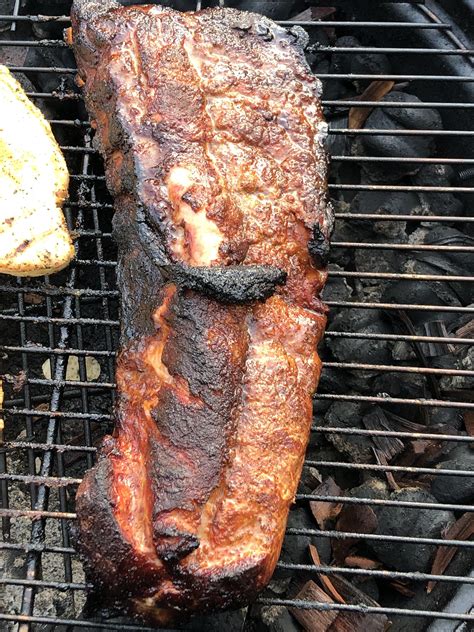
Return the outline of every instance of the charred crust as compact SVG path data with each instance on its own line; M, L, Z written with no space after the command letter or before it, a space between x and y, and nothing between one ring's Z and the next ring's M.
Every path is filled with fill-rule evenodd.
M323 232L319 224L314 224L312 231L312 235L308 243L308 250L313 260L318 267L324 268L327 266L330 252L330 242L328 237Z
M231 453L247 381L247 360L255 325L252 313L286 281L286 273L272 265L241 265L255 236L249 241L239 238L240 209L219 200L219 182L212 180L207 189L197 184L185 191L180 199L197 212L204 206L210 220L227 228L215 267L192 267L180 260L174 248L173 207L166 197L141 196L140 186L161 187L170 169L188 155L189 146L203 142L207 128L193 123L200 120L203 101L199 90L192 90L192 72L179 46L170 46L164 59L169 73L156 78L157 110L140 129L158 149L156 167L150 162L146 177L135 168L131 130L117 115L119 100L106 65L113 48L113 35L123 21L127 28L146 27L146 8L123 9L115 0L73 0L74 50L86 81L85 104L97 121L99 150L106 156L107 184L115 199L114 234L119 244L118 284L121 289L122 354L117 371L125 386L119 386L116 437L104 442L99 463L87 474L78 492L79 546L89 579L95 583L95 605L132 614L148 622L172 627L174 621L185 619L193 610L236 607L255 597L271 576L281 541L267 540L260 549L213 567L193 563L207 539L200 529L201 509L220 483ZM308 69L301 51L305 38L301 32L290 33L261 16L227 9L210 9L191 16L198 33L204 29L212 45L255 60L265 41L273 40L271 46L290 50L289 65L301 79ZM136 432L129 420L143 421L143 396L152 395L146 429L146 492L147 543L153 545L144 550L131 541L114 483L124 472L128 457L119 439L123 431ZM242 120L229 127L245 144L258 146L274 142L271 123L275 115L266 109L261 112L247 111ZM301 218L307 228L319 217L326 216L313 237L315 256L321 261L329 226L325 207L315 206ZM288 161L284 170L297 176L311 160L303 154L301 160ZM166 9L171 33L182 26L183 14ZM276 309L264 327L284 328L286 324ZM250 253L249 261L277 262L284 268L284 259ZM304 264L289 274L303 280L309 258L304 254ZM241 190L252 193L259 183L244 181ZM281 293L292 298L293 276ZM169 79L177 67L183 75L177 83ZM294 73L283 69L282 83L290 81ZM178 287L172 294L166 294L167 282ZM203 159L196 149L191 162ZM325 183L324 163L320 182ZM143 69L147 55L140 57Z
M276 267L267 265L238 265L222 267L194 267L178 264L163 267L163 271L166 276L183 288L196 291L225 304L243 304L255 301L264 301L275 293L276 287L285 283L287 276L285 272Z
M155 543L155 547L160 559L167 563L177 562L182 558L186 556L199 547L200 541L198 537L193 534L180 532L176 530L168 530L168 532L159 532L158 537Z

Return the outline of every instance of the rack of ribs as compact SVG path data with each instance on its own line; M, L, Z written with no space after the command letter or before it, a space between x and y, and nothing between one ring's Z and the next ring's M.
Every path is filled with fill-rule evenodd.
M121 292L121 347L116 366L118 394L115 431L103 441L97 463L86 475L77 493L78 545L97 601L157 625L168 625L195 612L236 607L252 599L269 582L279 555L289 509L295 495L310 431L312 400L321 369L316 347L324 331L326 308L318 296L327 278L326 262L333 215L327 202L327 159L323 144L326 133L319 98L320 84L307 67L298 37L259 15L218 8L184 14L154 5L122 7L115 1L75 0L72 13L72 30L66 33L78 62L78 78L105 163L107 185L115 201L114 233L118 246L118 281Z

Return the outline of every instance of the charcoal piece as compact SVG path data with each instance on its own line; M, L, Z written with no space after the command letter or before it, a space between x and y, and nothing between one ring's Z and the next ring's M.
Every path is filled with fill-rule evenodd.
M329 277L321 296L324 301L346 301L350 299L352 295L352 289L348 284L344 277L336 277L331 275L331 272L337 271L339 272L344 270L338 264L331 264L329 267Z
M265 606L261 608L259 615L260 621L257 625L258 632L299 632L301 629L290 614L286 607L282 606Z
M412 344L412 343L404 341L399 341L394 344L392 352L393 359L397 362L402 362L416 360L417 356Z
M313 412L315 419L316 423L318 423L320 418L326 413L331 404L330 400L320 399L313 399ZM312 440L317 440L318 438L314 432L310 440L310 446Z
M0 0L0 13L4 15L12 15L15 4L15 0ZM10 30L11 22L6 21L4 22L0 22L0 32Z
M389 303L416 305L435 305L444 306L449 305L460 306L460 302L453 292L448 291L445 283L427 282L428 281L420 282L403 280L388 285L384 291L381 298L382 302ZM453 317L453 313L441 311L421 310L414 309L409 311L409 317L412 323L416 326L420 326L424 323L433 320L443 320L449 322ZM391 316L398 319L397 314L391 314Z
M330 133L326 140L326 145L329 155L350 155L351 140L349 134ZM349 127L348 118L348 112L339 112L329 111L325 113L327 122L330 122L330 127L332 132L339 129L346 129ZM330 170L333 177L343 170L343 166L349 164L342 162L333 162L330 166ZM327 100L341 97L328 96L325 90L324 95ZM327 72L323 69L318 69L314 72Z
M429 157L433 154L435 146L432 136L395 136L390 134L386 136L380 135L363 135L356 140L353 146L353 153L370 156L405 157ZM439 114L436 110L429 108L382 108L378 107L373 110L367 119L365 129L408 129L437 130L442 128L442 122ZM362 167L369 179L375 182L394 182L407 175L416 173L420 167L415 163L379 163L363 162ZM414 102L422 102L414 95L396 91L384 96L380 101Z
M334 480L341 489L349 489L359 482L359 473L353 470L339 467L320 467L323 478L330 477ZM331 442L329 445L325 445L315 448L309 452L307 458L313 460L318 461L345 462L349 460L344 453L341 453Z
M351 74L372 74L377 75L390 73L390 63L386 55L374 53L364 53L360 52L354 53L339 53L335 52L332 56L330 70L331 73ZM337 39L335 43L336 47L345 47L357 48L362 46L358 39L352 36L342 36ZM365 85L367 82L358 81L361 85Z
M315 26L307 30L306 32L309 38L309 45L305 51L306 58L308 63L312 69L324 73L328 73L329 71L331 54L323 49L331 45L331 41L325 28L319 28ZM295 20L295 15L291 17Z
M286 535L283 544L280 559L284 562L288 562L296 564L311 564L311 559L309 551L309 545L314 544L317 548L322 564L329 564L331 557L331 548L329 539L317 536L305 535ZM317 525L306 507L299 507L290 511L287 526L287 528L302 529L316 529ZM294 571L286 569L278 569L278 576L285 576L292 575Z
M446 375L441 378L440 383L441 388L446 391L449 391L461 389L474 389L474 377L471 375ZM455 367L461 370L465 370L474 371L474 347L464 347L456 358Z
M363 232L352 227L349 222L342 220L337 222L332 238L333 241L339 242L359 240L363 240ZM329 260L331 264L339 266L344 269L353 269L353 252L351 249L341 248L331 248ZM347 208L341 210L348 210Z
M72 51L68 48L64 47L28 47L24 65L27 66L34 66L46 68L51 67L75 67L75 61ZM68 90L77 91L74 81L74 74L65 74L59 75L55 73L42 72L34 74L34 81L37 91L48 92L58 90L61 86L64 91Z
M361 214L406 215L417 214L421 211L421 207L419 199L417 195L411 192L403 192L401 191L388 194L386 192L374 191L361 191L354 198L351 203L350 212L356 215ZM406 222L402 221L385 221L363 220L353 219L350 223L354 226L360 226L366 233L369 232L388 238L395 239L406 239Z
M378 602L380 597L379 587L375 579L365 576L350 576L350 583L356 588L364 593L370 598Z
M370 477L361 484L352 488L347 494L349 496L354 498L378 500L388 500L390 493L386 480L382 478ZM375 514L377 518L379 513L383 507L376 505L369 505Z
M387 57L383 54L365 53L339 53L335 52L331 57L328 72L332 74L382 74L390 72L390 65ZM361 93L364 87L368 85L370 81L359 80L351 81L346 79L338 80L334 79L323 82L324 88L324 95L326 99L341 99L354 97ZM354 37L350 36L344 36L336 39L335 46L356 48L361 46L360 42ZM318 67L314 70L321 72ZM353 89L357 90L356 95Z
M347 392L347 384L345 371L325 366L322 371L318 391L321 393L337 393L341 394Z
M436 226L432 227L425 231L421 231L413 234L422 236L422 241L417 240L417 243L422 243L434 245L471 246L474 244L474 238L452 227L437 224ZM445 252L444 256L461 267L469 267L472 259L471 253L455 251ZM424 258L420 255L417 255L417 258Z
M463 202L452 193L434 192L423 192L419 194L421 199L424 213L447 216L455 216L463 214L464 206ZM455 178L454 171L450 165L438 165L424 165L420 169L412 178L414 185L421 186L453 186Z
M447 252L437 251L416 251L414 255L413 271L423 273L432 273L452 275L464 275L472 268L472 253L455 251ZM431 245L434 249L438 246L452 246L461 248L474 245L474 238L452 227L438 225L426 231L418 230L412 235L410 241ZM447 294L453 294L465 305L474 300L474 289L470 283L454 282L450 281L445 284Z
M214 613L211 615L200 615L196 617L188 624L181 628L186 632L222 632L222 630L230 632L243 632L247 614L247 608L243 608L238 610Z
M449 511L399 506L385 506L378 513L378 521L377 534L418 537L439 538L446 527L455 520L453 513ZM400 543L394 546L392 542L376 541L367 541L367 543L381 561L388 566L400 571L427 572L435 552L435 547L418 543ZM429 503L436 503L437 499L426 491L418 488L405 488L390 494L390 500Z
M408 601L406 597L394 590L384 591L384 606L388 607L403 608L441 612L445 609L447 603L460 588L460 583L438 582L431 593L426 593L426 582L417 581L410 583L410 588L415 594ZM474 556L472 548L458 548L456 553L445 573L453 576L468 577L473 568ZM427 632L427 619L423 617L391 616L392 622L389 632ZM442 620L442 625L428 628L429 632L472 632L468 627L458 626L456 621L453 626L448 625L448 621ZM469 597L472 592L472 587L466 585ZM466 602L466 610L470 608L472 602ZM460 612L466 611L458 608L459 603L455 611Z
M380 397L389 396L393 398L410 399L424 398L429 394L432 387L432 383L427 375L416 373L383 372L379 374L372 382L372 392ZM411 404L401 403L388 403L383 405L384 408L392 413L409 420L414 420L415 415L422 413Z
M266 593L272 593L276 595L282 595L288 592L289 587L291 583L291 578L282 578L278 579L273 576L266 589Z
M334 338L328 337L326 344L338 361L349 362L387 364L390 360L390 354L391 342L384 340L374 340L343 338ZM339 312L334 318L329 326L327 331L337 331L369 333L390 333L390 329L384 320L381 311L369 309L350 309Z
M430 411L429 420L430 426L438 426L448 433L462 429L464 424L462 416L459 409L453 408L438 407L436 408L431 408ZM450 443L448 447L453 447Z
M474 498L474 486L473 482L474 474L474 450L467 445L462 445L450 453L450 458L439 463L436 467L439 468L453 470L466 470L472 472L472 476L439 475L435 477L432 483L431 490L433 494L440 502L447 503L470 503Z
M386 482L380 479L372 477L368 479L358 486L351 489L348 495L355 498L361 498L376 499L380 500L389 498L389 491ZM376 506L372 506L372 508L376 514L380 509Z
M311 494L315 488L321 483L321 473L317 469L313 467L305 466L303 469L300 481L298 488L298 493Z
M419 373L409 373L385 372L379 374L373 382L374 392L400 398L422 398L426 393L426 389L428 384L426 375Z
M328 433L326 437L339 451L351 457L351 460L360 463L369 463L373 461L373 444L370 438L366 436L354 434L342 434ZM362 413L363 406L361 404L348 402L335 402L328 410L321 424L322 427L333 428L337 427L344 428L364 428L362 421L363 411Z
M456 177L453 169L450 165L444 164L427 164L422 166L415 176L413 176L413 183L422 186L449 186L453 185Z
M428 341L420 344L420 348L423 354L428 358L432 358L435 360L441 356L451 355L455 349L455 346L448 342ZM430 320L430 321L423 323L422 327L417 328L417 334L420 329L422 335L428 337L438 337L442 339L450 335L449 334L445 321Z
M347 98L354 98L356 96L356 91L354 85L345 80L331 79L324 79L322 82L324 97L329 100L339 100ZM316 64L313 68L315 72L326 73L332 72L331 69L331 64L328 62L324 62L320 65Z
M354 256L355 266L357 271L362 272L396 273L400 272L400 266L404 259L404 255L396 251L392 251L372 249L356 249ZM379 279L369 278L361 278L359 281L362 286L376 286L381 287L381 293L389 282L384 282ZM406 241L406 234L403 239L399 238L402 241ZM386 239L382 239L379 241L386 241Z

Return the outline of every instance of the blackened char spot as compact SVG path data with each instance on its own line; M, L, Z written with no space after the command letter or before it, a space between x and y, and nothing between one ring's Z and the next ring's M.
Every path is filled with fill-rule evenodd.
M155 543L157 553L161 559L167 562L177 561L182 558L188 555L199 546L200 541L198 537L191 533L179 532L180 531L170 529L167 534L162 531L155 535L156 540Z
M32 240L26 239L20 244L20 245L16 247L13 254L16 255L20 254L30 245L31 241Z
M183 265L164 266L164 274L181 287L199 292L223 303L232 304L240 304L269 298L274 292L277 286L285 283L287 274L277 267L266 265L240 265L221 267L194 267Z
M329 239L324 234L321 229L319 224L315 224L313 227L312 236L308 243L308 250L316 265L320 267L326 267L328 262L330 247Z

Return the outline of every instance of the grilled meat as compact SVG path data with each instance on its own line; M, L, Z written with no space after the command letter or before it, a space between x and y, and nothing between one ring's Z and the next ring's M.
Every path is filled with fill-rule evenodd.
M156 6L121 7L115 2L74 1L70 39L79 67L79 80L105 162L107 184L115 199L114 233L119 246L118 279L122 292L121 349L117 364L118 400L114 435L105 439L96 466L87 473L77 493L79 547L99 602L127 610L149 622L164 625L194 611L238 606L250 599L269 581L278 558L290 504L294 499L310 430L313 394L321 371L316 349L325 325L325 307L317 297L327 278L324 260L333 217L326 203L326 155L322 145L326 127L320 109L318 80L311 74L293 36L264 17L224 8L183 14Z
M74 255L74 250L61 209L68 192L69 176L65 160L43 115L29 100L20 85L5 66L0 66L0 272L20 276L36 276L56 272L67 266Z

